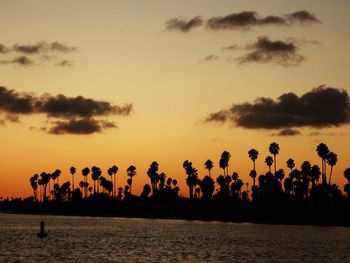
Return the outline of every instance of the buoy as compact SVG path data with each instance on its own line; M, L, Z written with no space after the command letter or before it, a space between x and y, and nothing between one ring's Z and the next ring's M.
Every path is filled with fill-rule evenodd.
M48 236L47 232L46 234L44 228L44 223L42 220L40 223L40 232L38 233L37 234L38 237L43 238Z

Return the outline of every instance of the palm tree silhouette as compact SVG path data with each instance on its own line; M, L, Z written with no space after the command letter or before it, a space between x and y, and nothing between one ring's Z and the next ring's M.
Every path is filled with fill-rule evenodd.
M99 167L93 166L91 169L91 173L92 179L94 182L94 195L96 195L96 182L100 177L102 173L102 172Z
M194 188L198 182L198 180L197 182L198 176L197 169L196 169L192 167L192 163L187 160L183 162L183 168L184 168L187 175L186 182L189 188L189 193L190 199L193 199L193 194Z
M108 169L108 173L112 178L112 174L114 178L113 179L113 187L112 196L115 197L116 191L116 173L117 173L119 168L115 165L114 165Z
M266 165L269 167L269 171L271 174L271 167L273 163L273 158L271 156L267 156L265 160Z
M87 177L90 172L90 169L88 167L84 167L86 168L82 169L82 173L84 180L84 198L88 197L87 196Z
M33 199L35 203L37 200L37 196L38 180L39 176L38 174L34 174L30 179L30 183L32 187L33 191Z
M322 161L322 184L325 185L326 185L326 162L327 156L329 152L329 150L326 144L322 143L321 143L317 146L316 150L318 154Z
M274 169L276 173L276 155L280 154L279 153L279 146L276 142L272 142L274 143L271 143L269 147L269 151L274 157Z
M134 165L130 165L127 169L126 172L127 170L127 176L129 176L130 177L128 181L130 182L128 182L130 189L129 187L130 193L131 196L132 192L132 182L133 178L136 174L136 167Z
M295 168L295 164L293 159L289 158L286 162L287 166L291 171L292 173L294 166Z
M74 174L76 173L76 169L73 165L71 168L70 166L70 172L72 176L72 190L73 192L75 188L74 187Z
M255 183L257 174L255 170L251 170L249 174L249 175L253 180L253 187L257 186L256 185L256 181Z
M331 180L333 169L333 168L336 164L338 160L337 156L338 155L333 152L329 152L327 156L327 160L328 166L329 164L331 168L330 171L329 180L328 184L330 185L331 184Z
M228 151L224 151L221 155L221 157L219 163L220 168L222 168L224 172L224 176L228 175L228 171L229 161L231 156L229 152Z
M209 174L209 177L211 177L211 171L214 165L213 160L212 162L209 158L204 164L205 165L205 169L207 169Z
M158 172L159 168L159 164L155 161L153 161L150 165L149 170L148 168L147 174L150 179L151 183L152 190L153 194L157 188L157 185L159 178Z
M212 199L212 197L214 190L214 180L209 176L205 176L200 182L199 186L200 186L202 194L202 198L205 199Z
M259 153L256 149L252 148L254 149L249 150L248 153L249 158L252 160L253 164L253 168L254 172L256 170L255 167L255 161L257 160Z

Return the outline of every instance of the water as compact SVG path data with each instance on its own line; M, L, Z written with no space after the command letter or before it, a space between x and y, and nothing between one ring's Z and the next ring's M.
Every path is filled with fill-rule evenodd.
M100 262L350 262L350 228L336 227L326 227L271 225L170 220L77 217L59 216L21 215L0 214L0 262ZM39 231L39 224L41 220L45 220L48 238L40 239L36 235Z

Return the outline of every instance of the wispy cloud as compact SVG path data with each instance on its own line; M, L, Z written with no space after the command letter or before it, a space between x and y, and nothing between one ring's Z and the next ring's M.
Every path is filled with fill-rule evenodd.
M236 59L239 64L252 63L252 62L259 63L272 63L284 66L296 66L300 64L305 58L298 53L298 47L296 43L291 40L287 41L275 40L270 40L267 36L263 36L258 38L256 42L248 45L244 48L249 51L249 52Z
M201 26L203 22L202 18L199 16L193 18L192 19L186 20L182 18L173 18L167 21L166 26L166 30L174 30L182 32L188 32L194 28Z
M56 61L55 65L62 66L68 66L72 65L72 61L70 60L58 58L60 54L65 54L79 51L77 47L74 47L62 42L57 42L57 41L49 43L44 41L41 41L34 44L19 44L17 43L11 46L7 47L0 43L0 55L4 55L8 56L15 53L15 57L9 58L5 58L0 60L0 64L4 65L9 64L14 64L28 66L35 65L38 60L46 62L49 61Z

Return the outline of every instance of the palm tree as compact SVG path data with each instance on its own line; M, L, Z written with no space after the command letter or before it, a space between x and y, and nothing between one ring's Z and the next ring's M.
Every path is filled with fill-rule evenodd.
M74 187L74 175L76 172L76 168L72 166L71 168L70 166L70 172L72 176L72 190L73 192L75 188Z
M39 176L38 174L34 174L30 179L30 181L33 191L33 199L35 203L37 200L37 196L38 180Z
M222 168L224 172L224 176L227 175L228 175L228 171L229 161L231 156L229 152L228 151L224 151L221 155L221 156L219 163L221 169Z
M321 173L319 166L315 165L313 165L311 169L310 178L311 176L311 181L313 185L317 182L318 183Z
M91 169L91 173L92 179L94 182L94 195L96 195L96 182L100 177L102 173L102 172L99 167L93 166Z
M286 163L288 168L291 170L292 173L294 166L295 168L295 164L293 159L289 158Z
M113 174L114 179L113 182L113 197L115 197L116 193L116 175L119 169L116 165L113 165L111 168L111 170Z
M88 167L84 167L86 168L82 169L82 173L84 180L84 196L86 199L87 195L87 184L86 186L87 181L87 177L90 172L90 169Z
M350 184L350 166L348 169L347 167L344 171L344 176L348 181Z
M150 165L149 170L148 168L147 174L150 179L151 183L152 190L153 194L157 188L157 185L159 177L158 172L159 168L159 164L155 161L153 161Z
M132 192L131 189L132 191L132 179L136 174L136 167L133 165L132 165L128 167L126 171L127 171L127 176L131 177L128 179L130 179L129 183L130 182L129 186L130 186L129 190L130 192L130 196Z
M189 188L189 195L190 199L193 199L193 192L194 188L198 182L198 177L197 168L196 170L193 166L192 168L192 163L187 160L183 162L183 168L184 168L187 175L186 182Z
M273 158L271 156L267 156L265 160L266 165L269 167L269 171L271 174L271 167L273 163Z
M259 153L256 149L252 148L254 149L249 150L248 153L249 158L252 160L253 164L253 168L254 172L256 170L255 167L255 161L257 160Z
M329 150L326 144L322 143L321 143L317 146L316 150L318 154L322 161L322 184L325 185L326 183L326 162L327 156L329 152Z
M328 184L330 185L331 184L331 180L333 168L333 166L335 166L338 160L337 156L338 155L333 152L329 152L327 156L327 160L328 166L329 164L331 168L330 171L329 180Z
M274 157L274 169L276 173L276 155L280 154L279 153L279 146L276 142L272 142L274 143L271 143L269 147L269 151Z
M211 170L213 167L214 166L213 161L212 162L209 158L204 164L205 165L205 169L207 169L209 173L209 177L211 177Z
M249 174L249 175L253 180L253 187L255 187L256 183L255 182L257 174L255 170L251 170Z
M202 194L202 198L207 200L212 199L212 197L214 190L214 180L209 176L205 176L200 182L199 186L200 186Z

